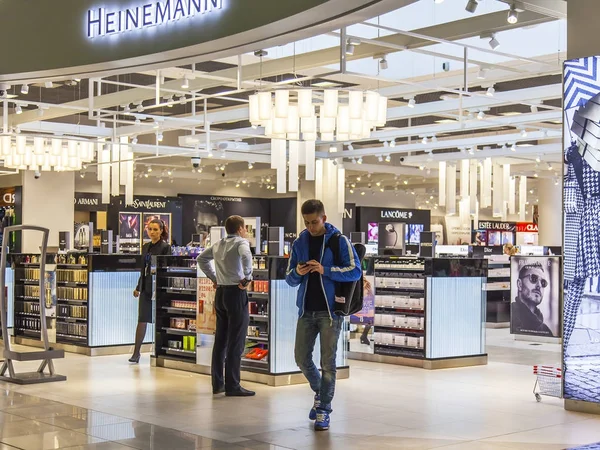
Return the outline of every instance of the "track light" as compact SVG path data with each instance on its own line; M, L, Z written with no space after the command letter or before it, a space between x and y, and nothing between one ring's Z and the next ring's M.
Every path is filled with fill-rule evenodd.
M158 129L160 125L159 125L158 121L154 121L153 123L153 127L154 129Z
M480 68L477 77L477 79L482 79L480 80L486 79L487 75L488 69L482 68Z
M189 81L187 77L188 76L184 76L183 80L182 81L181 88L184 89L189 89Z
M514 4L513 3L510 7L507 17L507 22L510 24L516 24L518 21L518 12Z
M424 166L422 165L420 165L419 168L419 170L423 171L424 170Z
M173 96L171 96L167 98L167 107L172 108L174 105L174 101Z
M408 107L413 108L414 108L416 104L416 100L414 98L410 98L408 103Z
M425 135L422 140L422 144L428 144L428 139Z
M46 89L47 88L53 88L53 86L54 86L52 81L47 81L44 84Z
M353 151L354 149L353 145L352 144L351 142L349 145L348 143L348 149L349 151Z
M15 113L18 115L22 114L22 109L20 105L16 105L15 109Z
M387 70L388 68L388 63L386 58L385 56L380 60L379 64L380 70Z
M132 144L134 144L134 145L138 143L138 137L136 136L134 136L132 140Z
M383 157L384 156L380 155L378 157L378 162L382 163L383 161Z
M408 180L404 180L403 183L404 185L408 185Z
M477 115L477 119L479 120L483 120L485 117L485 113L483 111L479 111L479 113Z
M359 164L363 164L363 160L362 157L359 157L358 161L356 162Z
M149 174L147 173L145 173L144 176L145 178L149 178Z
M173 173L171 169L168 169L167 171L167 175L170 176L172 176Z
M486 94L489 97L493 97L495 93L495 88L492 86L491 86L487 89Z
M475 13L476 10L478 6L478 1L476 0L468 0L467 4L466 5L465 10L470 13Z
M549 171L553 171L553 167L550 162L549 164L548 162L547 166Z
M492 50L496 50L500 45L500 43L496 38L495 34L492 34L489 44L492 49Z
M351 160L352 164L356 164L357 162L356 158L352 158Z
M531 105L530 109L531 111L531 113L538 113L539 110L537 105Z
M352 189L350 189L349 192L350 194L354 194L354 190Z
M385 158L385 160L387 163L391 162L391 156L388 154Z
M514 144L511 145L511 150L512 152L516 152L516 145Z
M248 169L251 170L252 170L254 166L252 162L249 162L248 165Z
M149 173L151 173L153 171L152 166L148 166L147 171Z
M527 131L524 128L521 132L521 137L526 138L528 135Z
M541 157L538 155L535 160L537 162L535 163L540 163L541 161Z
M85 178L85 172L80 172L80 176L82 179Z
M347 44L346 49L346 54L350 56L354 55L355 50L355 46L351 44Z
M397 145L396 144L395 140L391 140L393 141L390 141L390 147L393 148Z
M21 88L21 94L27 95L29 92L29 86L27 84L23 84Z
M137 104L136 111L139 112L143 112L144 110L143 104L141 102Z

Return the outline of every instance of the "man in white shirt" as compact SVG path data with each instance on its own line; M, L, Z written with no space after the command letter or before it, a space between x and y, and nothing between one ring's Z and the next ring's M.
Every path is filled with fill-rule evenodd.
M216 287L215 306L217 318L216 324L215 341L212 357L212 378L213 394L219 394L225 392L226 396L234 396L239 397L254 396L255 392L247 390L240 386L241 358L245 347L249 318L247 288L247 284L252 278L252 255L249 243L245 238L246 233L244 219L239 216L230 216L225 222L227 237L216 243L201 254L198 258L200 268L208 278L212 280ZM211 265L210 260L214 260L216 274ZM225 364L225 377L223 377L223 368Z

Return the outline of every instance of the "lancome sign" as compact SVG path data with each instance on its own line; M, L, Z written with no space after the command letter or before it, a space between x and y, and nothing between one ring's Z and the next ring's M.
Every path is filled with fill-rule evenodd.
M395 219L405 219L407 220L412 218L413 214L411 211L391 210L382 210L381 213L381 218L390 219L390 218Z
M145 29L170 23L174 24L183 19L189 19L223 9L223 0L164 0L152 2L146 2L140 5L118 10L108 10L101 7L87 10L86 27L88 38L112 35L125 32Z

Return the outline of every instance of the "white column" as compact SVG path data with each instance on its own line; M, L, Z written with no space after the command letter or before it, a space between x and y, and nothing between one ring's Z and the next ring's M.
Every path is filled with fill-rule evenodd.
M562 183L556 185L554 180L545 178L538 181L539 203L539 245L548 246L562 246L562 226L563 222L562 217Z
M324 204L327 217L327 221L339 229L342 229L345 198L345 193L344 184L338 181L338 166L333 164L331 160L322 160L322 164L316 165L319 169L315 175L320 180L321 190L321 194L317 194L317 183L302 180L300 188L298 192L298 233L305 229L301 211L301 205L307 200L316 198L322 201ZM339 175L344 176L343 170Z
M23 189L22 210L22 224L27 225L32 225L44 227L50 230L48 246L59 246L59 231L71 231L71 249L73 244L74 210L75 176L73 172L42 172L40 179L35 179L33 171L23 171L22 176ZM39 253L39 247L41 243L41 234L36 232L24 232L22 239L22 252L27 253Z

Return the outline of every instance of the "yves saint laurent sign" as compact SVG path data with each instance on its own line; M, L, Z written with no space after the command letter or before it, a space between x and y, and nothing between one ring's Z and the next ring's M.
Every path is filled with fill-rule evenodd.
M146 210L155 209L166 209L167 205L167 201L147 200L134 199L134 202L129 206L135 209L148 209Z

